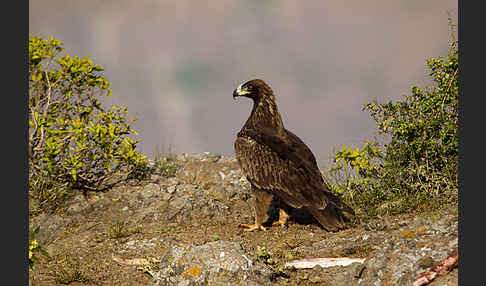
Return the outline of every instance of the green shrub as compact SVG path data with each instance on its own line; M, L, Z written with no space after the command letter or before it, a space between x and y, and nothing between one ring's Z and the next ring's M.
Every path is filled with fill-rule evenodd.
M56 254L51 257L48 264L46 264L45 274L46 274L59 284L71 284L74 282L79 282L78 285L82 283L85 284L92 283L96 285L91 277L93 273L90 267L92 261L88 258L86 258L88 254L72 247L61 246L57 248Z
M327 169L327 172L323 172L324 179L332 192L342 196L354 206L362 207L366 207L368 214L373 213L373 206L379 205L383 195L380 191L379 184L380 168L380 164L383 160L384 155L380 148L379 144L375 140L371 142L367 141L361 149L353 146L347 147L345 143L341 150L337 151L334 157L335 166ZM366 191L362 188L366 185Z
M151 170L152 174L153 173L159 174L164 177L174 177L178 169L182 167L182 163L177 159L177 155L171 152L161 152L157 146L153 158L153 162Z
M438 208L445 204L452 204L457 202L458 139L457 135L458 117L458 59L457 42L454 36L454 29L451 24L452 43L448 55L444 58L431 58L426 61L427 67L434 83L433 87L423 89L412 85L411 95L406 95L402 101L381 104L376 102L366 103L363 109L369 111L372 117L376 121L379 133L386 136L387 143L380 144L367 142L361 149L344 146L335 156L336 166L328 169L328 173L323 175L332 190L343 195L366 214L371 215Z
M129 225L128 222L120 220L116 220L112 221L109 226L105 229L105 234L110 238L119 238L129 236L132 232L133 234L133 229L129 229Z
M146 165L146 157L136 151L136 146L139 141L128 137L137 134L131 125L135 119L127 120L127 108L113 106L109 111L103 108L98 98L111 95L110 83L103 75L103 68L95 64L88 58L82 59L65 54L61 42L52 38L45 40L39 37L30 36L28 64L29 68L29 151L30 185L31 195L38 196L42 204L58 199L71 188L78 188L86 190L101 190L107 187L107 182L111 179L113 174L123 172L127 174Z

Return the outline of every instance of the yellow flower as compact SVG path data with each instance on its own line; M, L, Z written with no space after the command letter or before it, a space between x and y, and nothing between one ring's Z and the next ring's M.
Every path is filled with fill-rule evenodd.
M34 249L38 247L38 244L36 240L32 240L31 242L30 240L29 250L30 250Z
M29 247L29 260L31 260L33 256L33 250L36 250L38 248L38 244L36 240L32 240L31 242L30 240Z

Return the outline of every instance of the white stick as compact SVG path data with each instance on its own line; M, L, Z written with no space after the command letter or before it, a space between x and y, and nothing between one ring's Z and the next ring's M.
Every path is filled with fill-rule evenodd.
M340 258L315 258L296 260L289 262L284 265L286 267L294 267L299 269L312 268L317 265L319 265L324 268L336 266L345 266L349 265L353 263L362 263L366 260L363 258L351 258L344 257Z

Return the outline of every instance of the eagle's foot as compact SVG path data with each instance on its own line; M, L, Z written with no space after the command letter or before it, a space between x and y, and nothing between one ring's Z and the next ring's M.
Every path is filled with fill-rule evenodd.
M260 224L240 224L239 227L245 228L245 231L249 231L249 232L253 231L258 230L266 231L266 228Z
M287 225L287 220L280 220L279 218L279 220L272 223L273 227L274 226L286 227Z
M290 216L288 213L289 211L289 207L285 205L281 205L283 204L281 203L279 211L279 217L278 221L273 222L272 225L275 226L285 227L287 226L287 222Z

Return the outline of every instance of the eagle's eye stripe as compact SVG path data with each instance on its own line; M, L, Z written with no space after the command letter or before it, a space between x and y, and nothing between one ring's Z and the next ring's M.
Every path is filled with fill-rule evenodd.
M240 95L245 95L250 94L250 91L249 91L247 86L243 87L243 83L241 84L237 87L236 92Z

